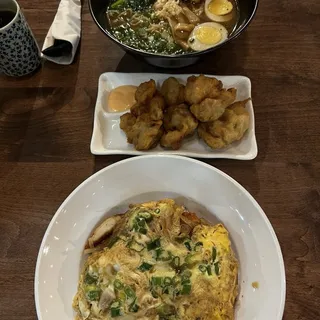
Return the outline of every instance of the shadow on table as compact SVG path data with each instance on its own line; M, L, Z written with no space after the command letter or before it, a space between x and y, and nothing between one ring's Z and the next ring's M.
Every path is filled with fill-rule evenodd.
M187 67L175 69L161 68L150 65L138 56L126 53L120 61L116 69L117 72L148 72L173 73L171 74L180 73L201 73L224 74L245 74L245 65L247 54L247 36L245 32L238 38L215 51L200 58L200 61L193 65Z

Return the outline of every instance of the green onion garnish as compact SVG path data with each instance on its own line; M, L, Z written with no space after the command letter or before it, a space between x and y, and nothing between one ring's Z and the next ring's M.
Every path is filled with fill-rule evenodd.
M163 278L161 277L152 277L151 279L152 285L157 286L161 286L162 284Z
M98 301L100 297L100 290L91 290L93 291L88 291L86 295L87 295L88 300L93 301Z
M190 243L191 242L186 241L188 242L184 242L184 244L189 251L193 250L192 249Z
M136 296L135 292L134 291L130 286L126 286L124 290L128 298L135 298Z
M214 262L216 260L217 252L215 247L212 247L212 261Z
M160 209L158 207L156 210L155 208L155 213L158 214L160 213Z
M198 252L201 251L202 246L203 248L203 243L201 242L197 242L194 247L194 251Z
M208 265L207 265L206 269L207 267L207 272L209 276L213 274L212 273L211 267L212 266Z
M215 272L217 276L218 274L219 276L220 272L219 262L216 262L215 264L214 262Z
M148 243L147 242L147 247L148 251L153 250L160 247L161 245L159 237L158 239L155 239L155 240Z
M154 265L144 262L139 266L139 267L138 269L143 272L150 270L153 266Z
M114 287L119 290L120 290L124 287L123 286L122 282L117 279L115 279L114 282Z
M131 312L137 312L139 310L139 306L135 303L135 301L130 305L129 310Z
M84 282L87 284L96 284L97 280L97 278L93 276L91 276L88 272L85 276Z
M183 286L181 292L182 295L190 294L191 290L191 284L186 284L184 285Z
M207 269L206 265L199 265L199 267L198 267L201 272L204 273L208 270Z

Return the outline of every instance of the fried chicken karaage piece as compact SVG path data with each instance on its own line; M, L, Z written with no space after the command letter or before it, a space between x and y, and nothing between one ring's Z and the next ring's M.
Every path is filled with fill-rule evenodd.
M120 117L120 127L126 134L128 143L133 144L136 150L149 150L157 145L163 133L162 120L152 120L148 114L143 114L140 116L136 117L129 113L126 113Z
M198 76L192 76L187 79L187 83L185 89L184 97L186 102L190 105L197 104L206 98L216 98L219 94L222 87L222 82L214 78L207 77L203 75Z
M217 120L211 122L201 123L198 128L199 137L203 139L207 145L214 149L218 149L223 148L235 141L240 140L248 129L250 120L248 111L245 108L246 103L251 99L247 99L247 100L235 102L231 106L227 107L223 115Z
M159 94L157 93L151 100L149 104L149 114L152 120L162 120L163 118L163 113L166 106L164 98Z
M198 125L198 122L189 110L187 105L183 104L171 106L166 110L163 121L166 132L161 139L160 144L165 147L175 149L179 149L182 143L183 138L190 135L194 133Z
M223 89L221 90L216 98L206 98L198 104L194 104L189 108L193 114L198 120L202 122L206 122L213 121L219 118L224 112L226 107L230 105L235 101L237 89L233 88L227 89L229 90Z
M157 89L156 90L156 85L154 80L152 79L148 81L140 84L137 89L135 94L135 98L138 105L146 105L152 98L155 94Z
M169 106L173 105L177 105L183 103L184 101L184 86L181 84L179 82L176 78L172 77L170 77L164 81L161 87L160 91L164 98L166 102Z

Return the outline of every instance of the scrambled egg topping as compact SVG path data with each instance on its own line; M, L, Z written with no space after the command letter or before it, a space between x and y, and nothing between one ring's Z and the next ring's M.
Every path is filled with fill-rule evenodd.
M238 264L231 247L227 231L222 224L212 226L169 199L141 204L133 206L125 214L108 218L97 228L89 239L86 251L90 253L86 261L80 277L78 291L74 299L73 306L77 314L76 320L118 319L123 320L139 319L170 320L183 319L190 320L226 320L234 319L234 307L237 291Z

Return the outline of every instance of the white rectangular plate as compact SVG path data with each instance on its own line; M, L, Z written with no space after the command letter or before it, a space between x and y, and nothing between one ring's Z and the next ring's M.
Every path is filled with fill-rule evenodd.
M182 147L178 150L167 150L158 145L156 148L144 152L135 150L134 146L127 143L126 135L120 128L120 116L124 113L112 113L108 112L107 102L110 91L115 88L122 85L138 85L153 78L159 88L164 80L171 76L176 77L181 83L185 83L190 74L180 74L176 75L166 74L138 73L118 73L112 72L101 74L99 80L98 95L95 108L94 123L90 149L92 154L99 155L124 154L131 155L154 154L175 154L200 158L225 158L243 160L249 160L254 159L257 155L257 145L255 136L254 117L253 106L251 100L247 103L246 107L250 115L250 123L249 128L244 137L239 141L232 144L226 148L219 150L213 150L209 147L195 134L191 137L184 140ZM235 87L237 90L237 95L236 100L243 100L251 96L251 83L249 78L242 76L213 76L222 81L225 88Z

